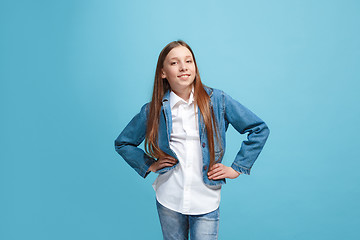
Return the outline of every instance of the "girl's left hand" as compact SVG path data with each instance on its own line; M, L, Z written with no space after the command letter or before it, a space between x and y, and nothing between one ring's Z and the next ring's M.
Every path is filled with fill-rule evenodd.
M211 180L217 180L225 178L229 178L232 179L236 178L241 174L238 172L230 167L228 167L220 163L216 163L218 164L215 164L211 167L209 172L208 173L208 178Z

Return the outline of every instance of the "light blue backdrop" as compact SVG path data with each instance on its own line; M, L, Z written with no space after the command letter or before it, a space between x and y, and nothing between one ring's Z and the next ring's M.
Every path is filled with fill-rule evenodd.
M209 86L222 89L249 108L269 124L271 132L268 142L252 170L251 175L228 181L222 192L220 239L274 239L278 240L299 239L359 239L360 209L359 109L360 19L360 2L355 0L321 1L129 1L19 1L1 0L0 5L0 79L1 128L0 137L0 239L8 240L147 239L162 239L151 185L155 178L154 173L144 180L136 174L114 150L114 140L129 121L150 98L157 58L162 48L170 41L182 39L189 43L195 53L203 82ZM228 145L225 163L231 163L244 137L239 135L231 128L228 132Z

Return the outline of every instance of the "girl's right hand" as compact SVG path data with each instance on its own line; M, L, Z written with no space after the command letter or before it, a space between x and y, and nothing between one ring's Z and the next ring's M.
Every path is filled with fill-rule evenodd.
M149 167L149 171L155 172L161 169L166 167L170 167L176 164L177 162L178 161L174 158L169 156L165 156L160 158Z

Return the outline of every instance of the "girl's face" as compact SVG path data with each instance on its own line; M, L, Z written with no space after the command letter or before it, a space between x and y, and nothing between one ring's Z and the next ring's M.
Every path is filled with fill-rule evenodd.
M185 93L185 92L189 93L192 87L195 77L196 73L196 69L192 54L189 49L183 46L179 46L174 48L169 52L164 61L162 71L162 77L167 79L172 90L176 93Z

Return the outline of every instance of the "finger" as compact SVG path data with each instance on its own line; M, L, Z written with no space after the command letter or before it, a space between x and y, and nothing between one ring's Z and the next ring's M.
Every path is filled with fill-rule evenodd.
M160 164L161 168L168 167L170 167L174 165L175 164L169 163L164 163Z
M162 158L164 159L160 159L160 163L165 163L163 162L175 164L177 161L174 159L166 158Z
M221 170L219 171L218 171L212 174L211 177L213 178L225 173L225 171Z
M211 168L210 169L208 173L212 174L221 170L221 167L219 166L214 166Z
M171 167L175 165L176 164L172 163L164 162L166 163L162 163L158 166L162 168L167 167Z
M226 173L222 174L213 178L213 180L217 180L226 178L226 174L224 174Z
M208 172L211 174L212 174L222 170L224 170L224 165L220 164L216 164L215 163L214 168L211 168L213 169Z
M162 169L166 167L171 167L175 164L167 163L161 163L159 166L158 170Z
M171 157L164 157L163 160L167 160L167 161L176 163L177 161L175 158Z
M224 175L225 173L226 172L222 170L220 171L219 171L210 175L210 176L208 177L213 179L221 175Z
M219 167L220 168L216 168L212 170L208 173L208 175L212 175L217 173L223 170L223 169Z
M176 160L174 157L170 156L166 156L163 158L166 158Z
M177 163L178 161L176 159L172 158L168 158L164 159L160 162L163 163L168 163L173 165Z
M222 166L222 164L218 163L216 164L214 164L214 165L210 167L210 171L211 170L218 168Z

